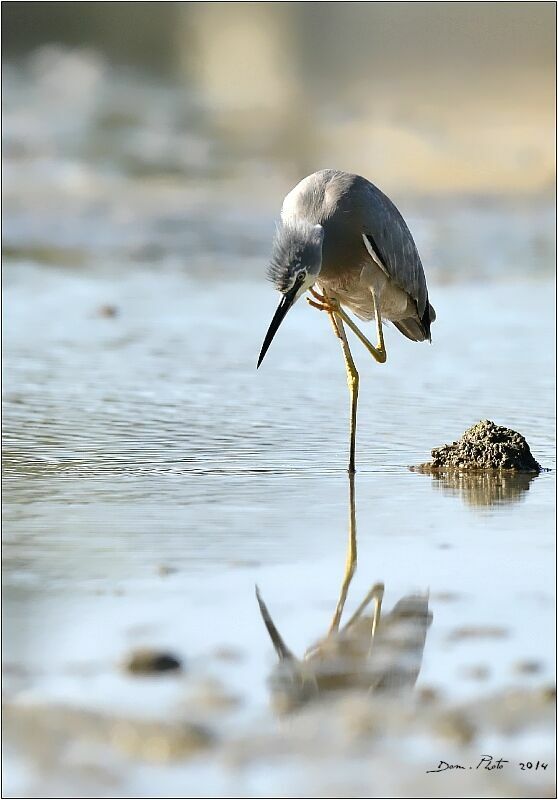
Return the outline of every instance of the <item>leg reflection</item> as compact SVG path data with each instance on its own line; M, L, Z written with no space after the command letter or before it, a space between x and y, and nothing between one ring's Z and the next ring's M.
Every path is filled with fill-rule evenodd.
M345 566L345 570L340 594L334 614L329 628L328 635L331 635L338 631L349 588L356 569L357 561L356 517L355 500L355 478L354 473L349 473L349 535L347 555Z
M413 687L420 670L427 632L432 616L429 610L428 594L410 594L401 598L389 613L383 613L384 583L375 583L346 622L341 624L348 593L357 567L357 549L355 479L354 474L349 474L349 531L346 560L339 597L327 634L308 649L301 659L291 652L280 635L258 590L256 592L261 615L280 662L270 678L274 705L278 711L289 711L326 693L343 691L350 688L376 692L387 691L396 692Z

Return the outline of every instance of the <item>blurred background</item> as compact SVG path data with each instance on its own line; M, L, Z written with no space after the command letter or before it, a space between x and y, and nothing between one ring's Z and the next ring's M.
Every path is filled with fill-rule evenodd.
M67 3L2 2L3 88L3 611L5 796L185 796L268 796L552 796L554 673L554 471L517 480L437 480L407 469L484 417L522 432L542 466L554 468L554 353L556 4L551 2L237 3ZM258 374L254 363L278 298L264 277L282 197L304 176L326 166L363 174L388 194L405 216L421 254L437 319L430 348L385 330L390 362L383 369L362 358L356 506L359 562L347 605L351 612L374 582L384 582L387 614L402 599L425 605L416 690L384 706L369 692L276 725L266 684L275 658L253 594L256 581L289 645L299 655L328 628L343 572L347 531L347 400L342 359L324 317L298 303ZM173 653L183 666L179 674L137 677L129 668L138 646ZM494 748L511 763L507 771L430 776L440 758L469 765ZM526 772L513 765L526 760L551 766Z
M547 268L552 258L552 206L554 187L554 3L327 3L124 3L8 3L3 4L4 102L4 237L8 255L19 247L22 228L27 246L60 246L68 257L87 254L93 219L103 219L102 244L95 235L95 247L117 247L136 258L139 249L171 256L188 243L187 234L208 234L203 247L230 252L232 224L235 246L256 247L263 256L282 195L302 177L319 168L333 167L364 174L395 199L404 212L417 212L427 228L419 239L427 264L448 272L503 269L525 272ZM495 228L503 224L496 211L505 209L511 223L500 240L501 262L486 267L487 212ZM456 263L451 236L460 236L467 256ZM437 231L428 230L431 216L444 221Z
M458 193L553 192L554 3L399 3L351 4L279 3L82 3L73 9L64 3L5 3L2 47L6 58L25 59L36 50L29 77L50 101L63 102L72 91L81 98L81 107L74 109L74 118L88 110L92 136L107 127L111 110L107 90L112 78L131 79L130 67L167 83L174 96L148 102L150 119L134 120L151 138L152 172L186 171L200 162L236 175L270 160L296 180L320 164L340 164L375 176L378 182L409 193ZM206 124L206 153L198 153L193 146L179 148L171 134L185 133L194 136ZM133 109L125 105L113 121L133 126ZM168 158L156 162L156 143Z

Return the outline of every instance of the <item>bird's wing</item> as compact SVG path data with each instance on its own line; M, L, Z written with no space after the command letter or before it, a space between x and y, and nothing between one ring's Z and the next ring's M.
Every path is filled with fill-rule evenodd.
M402 216L394 204L375 186L366 180L366 187L362 194L363 204L361 210L363 225L363 241L370 255L391 280L402 289L416 302L419 318L423 317L428 305L428 294L425 276L419 254L411 234Z

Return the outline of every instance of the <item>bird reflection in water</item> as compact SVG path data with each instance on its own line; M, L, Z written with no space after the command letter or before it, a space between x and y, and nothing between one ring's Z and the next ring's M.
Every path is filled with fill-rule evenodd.
M357 565L357 546L354 475L349 474L349 540L344 576L337 605L327 634L308 649L302 659L297 658L285 644L257 587L256 595L263 620L279 659L270 681L273 703L278 711L287 712L327 694L350 689L357 689L375 692L400 692L414 687L421 667L427 631L432 619L428 594L410 594L400 599L389 613L382 615L383 583L375 583L347 622L340 625L348 592Z
M478 508L518 502L525 498L525 493L529 490L531 482L538 477L536 473L528 472L515 472L493 471L461 472L457 470L449 471L430 471L433 481L433 486L446 494L460 497L469 506Z

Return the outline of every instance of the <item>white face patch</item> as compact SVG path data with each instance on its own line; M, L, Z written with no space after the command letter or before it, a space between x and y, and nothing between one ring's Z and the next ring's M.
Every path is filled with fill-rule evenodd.
M316 277L311 274L307 274L305 269L304 271L305 277L302 281L299 288L296 293L295 300L296 300L300 297L315 283Z
M293 303L297 300L314 284L316 279L313 275L309 274L304 267L296 272L291 280L289 285L283 292L285 295L295 287L298 287L296 291Z
M306 283L307 277L307 270L301 267L300 263L294 263L293 266L293 274L288 286L285 291L286 292L291 291L295 286L302 287ZM297 296L299 296L298 291L297 292Z

